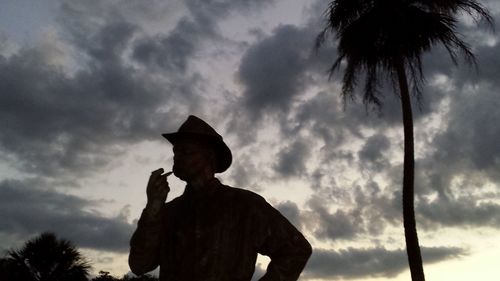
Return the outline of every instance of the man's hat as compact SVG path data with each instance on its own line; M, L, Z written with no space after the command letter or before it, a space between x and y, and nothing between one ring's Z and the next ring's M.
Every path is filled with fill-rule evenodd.
M216 153L216 173L221 173L228 169L232 161L232 155L230 150L223 140L222 136L217 133L213 128L204 121L196 116L190 115L186 121L181 126L177 132L162 134L168 141L174 145L183 141L184 140L189 139L201 141L206 143L212 147Z

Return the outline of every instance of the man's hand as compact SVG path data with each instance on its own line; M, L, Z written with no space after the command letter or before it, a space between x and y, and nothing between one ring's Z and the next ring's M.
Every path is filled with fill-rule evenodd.
M159 210L166 200L168 194L170 190L168 183L166 179L172 172L164 173L164 169L160 167L160 169L153 171L149 179L146 192L147 194L147 207L153 207L154 213Z

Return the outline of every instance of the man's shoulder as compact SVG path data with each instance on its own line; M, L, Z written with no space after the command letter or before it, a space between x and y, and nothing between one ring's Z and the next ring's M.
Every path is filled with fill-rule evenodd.
M226 196L239 200L243 200L253 202L258 202L263 203L261 202L266 202L264 198L260 195L252 191L247 189L234 187L226 185L223 185L223 187L222 192L226 194Z

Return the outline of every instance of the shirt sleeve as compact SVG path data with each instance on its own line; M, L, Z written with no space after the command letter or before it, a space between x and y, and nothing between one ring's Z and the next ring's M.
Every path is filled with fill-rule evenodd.
M305 238L281 213L270 205L262 198L261 206L259 206L258 215L260 223L257 229L257 248L259 253L270 257L271 260L268 266L265 275L259 280L264 281L288 281L297 280L312 252L311 246Z
M129 262L129 266L132 272L137 275L141 275L155 269L159 264L159 259L161 246L162 226L163 216L166 208L165 204L159 213L153 215L148 209L144 209L138 222L138 225L136 230L132 236L130 243L130 250L128 262Z

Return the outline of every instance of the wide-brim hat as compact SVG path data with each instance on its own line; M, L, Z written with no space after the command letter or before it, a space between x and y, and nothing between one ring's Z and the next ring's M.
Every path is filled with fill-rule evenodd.
M232 154L228 146L224 142L222 136L217 133L211 126L201 119L191 114L186 121L181 125L177 132L162 134L167 140L175 146L176 144L189 139L204 142L214 149L216 153L216 173L221 173L228 169L232 162Z

